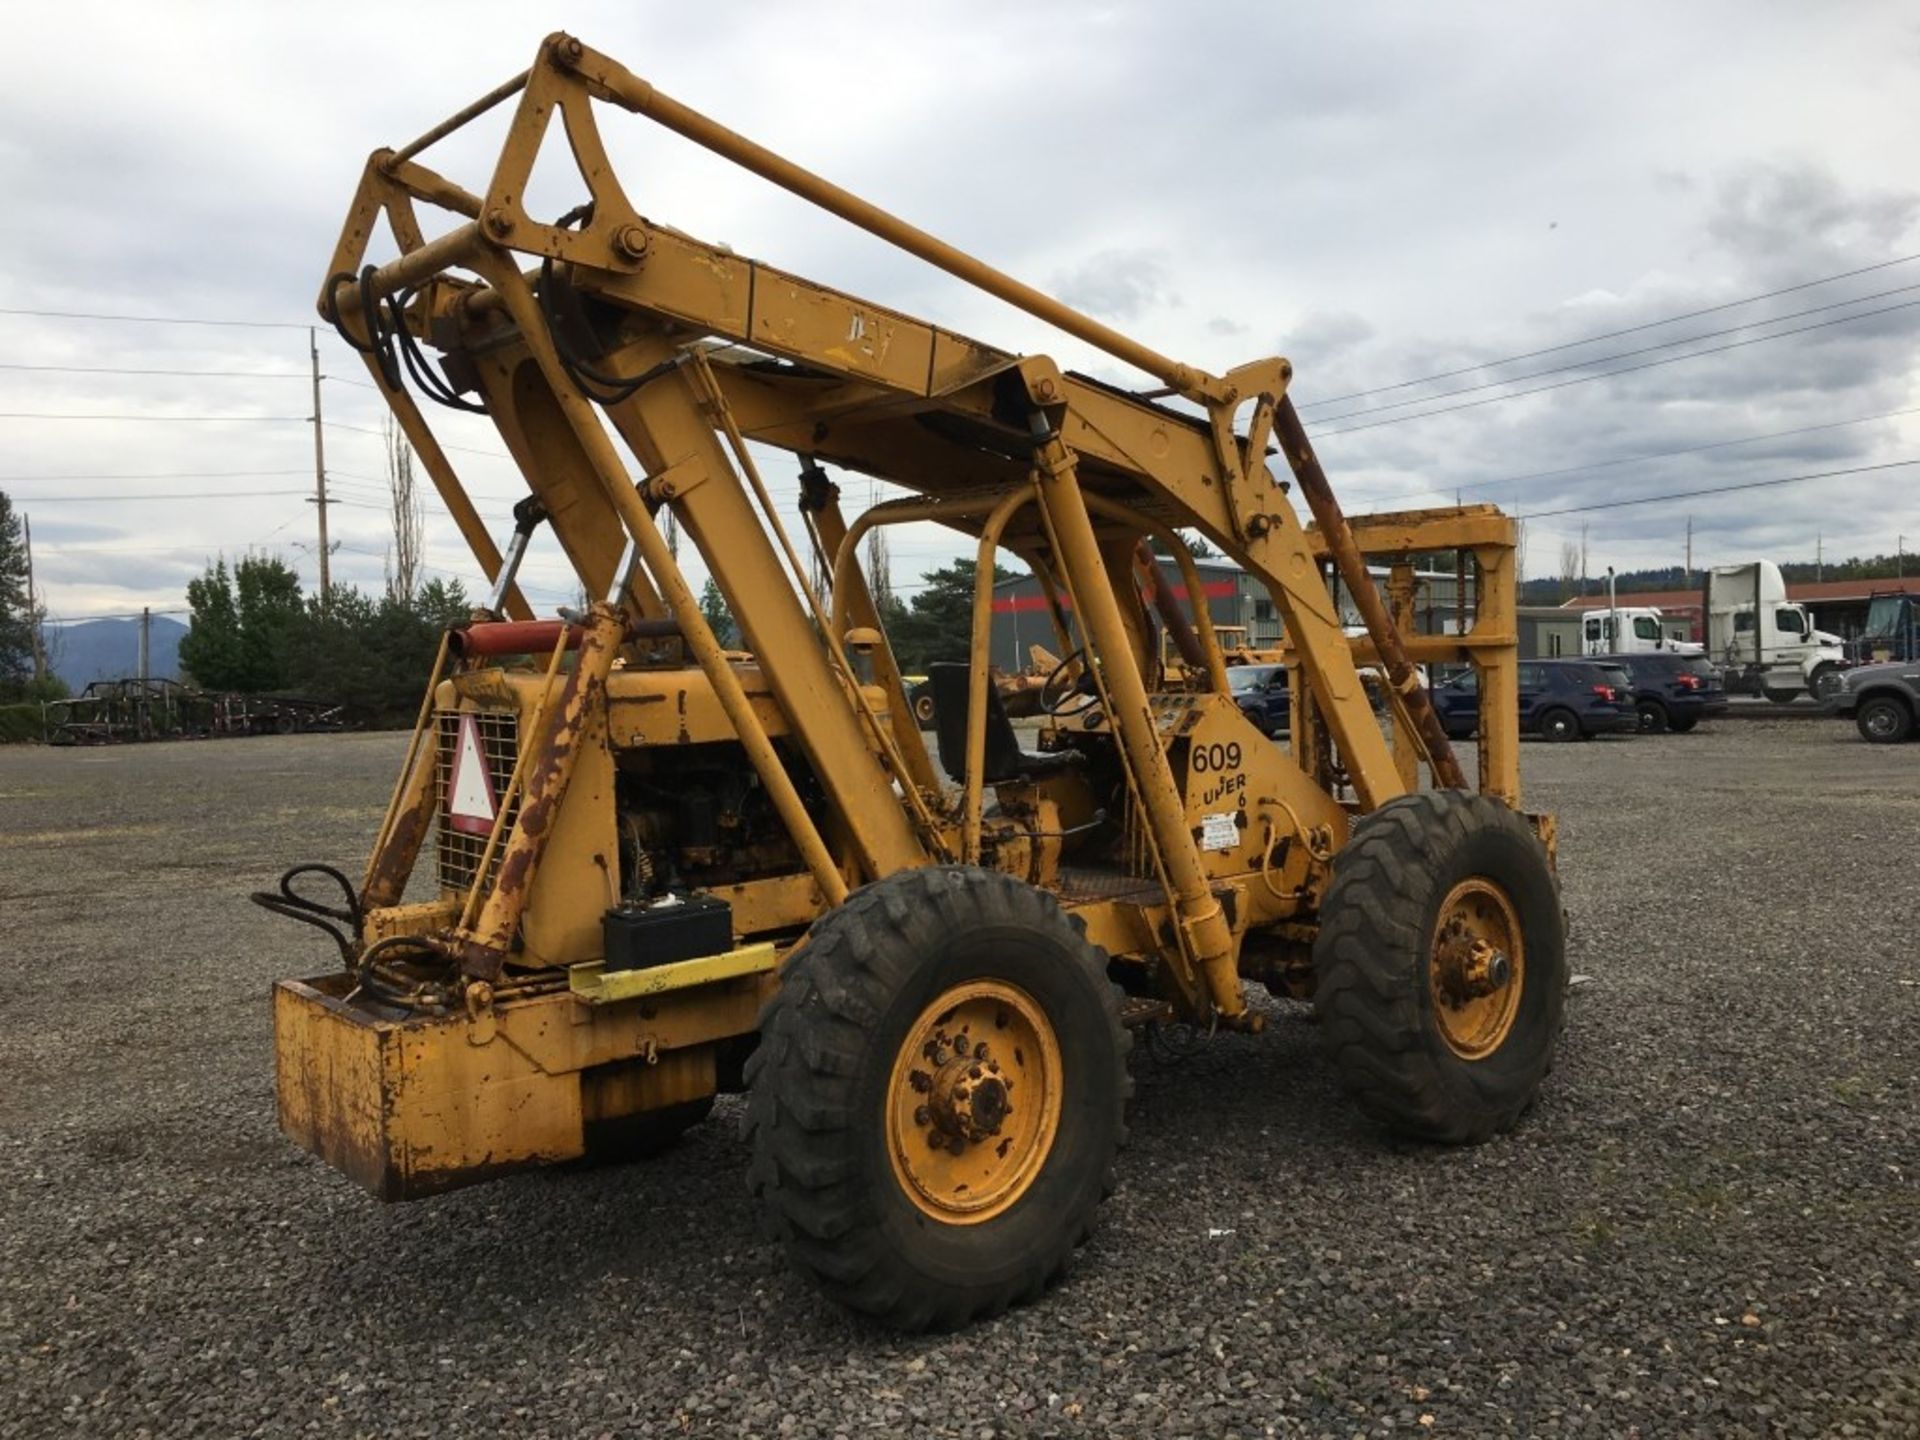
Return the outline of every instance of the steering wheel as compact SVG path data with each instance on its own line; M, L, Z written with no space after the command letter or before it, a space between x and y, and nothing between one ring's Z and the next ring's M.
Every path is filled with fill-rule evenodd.
M1086 652L1084 645L1070 653L1052 669L1040 687L1039 704L1043 713L1051 717L1059 717L1078 713L1098 702L1098 696L1081 691L1070 672L1077 662L1085 666Z

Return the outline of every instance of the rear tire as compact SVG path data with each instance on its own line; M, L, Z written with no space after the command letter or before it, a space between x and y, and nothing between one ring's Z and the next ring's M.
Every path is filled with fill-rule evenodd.
M1784 705L1790 703L1800 695L1801 691L1797 688L1766 688L1762 690L1766 699L1772 703Z
M1898 700L1888 696L1875 696L1862 701L1856 713L1856 726L1861 736L1870 743L1889 744L1904 742L1912 736L1915 726L1914 713Z
M1571 711L1561 708L1555 708L1544 712L1538 723L1538 732L1543 739L1552 742L1565 742L1581 738L1581 728L1577 716Z
M1315 1006L1338 1077L1370 1117L1402 1133L1446 1143L1477 1143L1510 1128L1531 1104L1551 1064L1564 1018L1567 971L1559 886L1543 846L1523 817L1489 797L1444 790L1401 796L1361 820L1335 860L1314 950ZM1491 948L1505 957L1508 981L1471 996L1463 994L1474 935L1500 941Z
M1063 1273L1113 1184L1130 1085L1124 1062L1129 1043L1103 955L1050 895L1002 873L943 865L901 872L865 887L816 921L782 968L780 986L761 1017L761 1042L747 1066L751 1188L790 1259L833 1299L903 1330L950 1329L1032 1300Z
M1637 710L1640 732L1644 734L1655 734L1664 733L1672 727L1670 717L1664 704L1657 700L1641 700L1637 706Z

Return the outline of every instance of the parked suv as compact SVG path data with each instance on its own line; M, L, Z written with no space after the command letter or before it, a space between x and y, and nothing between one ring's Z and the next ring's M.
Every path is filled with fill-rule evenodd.
M1290 695L1287 668L1279 664L1229 666L1227 673L1232 695L1247 718L1266 735L1274 737L1288 732L1290 724Z
M1838 684L1824 691L1825 701L1836 714L1853 717L1860 734L1871 743L1897 743L1913 737L1920 726L1920 666L1912 661L1898 661L1852 668L1841 673Z
M1691 732L1701 719L1724 714L1729 706L1726 691L1716 668L1702 656L1655 652L1595 657L1598 662L1626 669L1630 677L1639 728L1642 733Z
M1520 729L1550 740L1559 741L1637 730L1639 723L1630 675L1620 665L1594 660L1523 661L1518 667ZM1477 672L1470 669L1430 692L1444 728L1451 738L1466 738L1477 728L1480 701Z

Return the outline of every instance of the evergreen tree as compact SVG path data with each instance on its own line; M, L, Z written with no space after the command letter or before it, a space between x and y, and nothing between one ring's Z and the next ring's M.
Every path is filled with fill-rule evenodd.
M974 582L977 562L972 559L960 559L922 575L923 587L913 595L904 615L884 617L899 665L907 673L921 673L933 661L964 661L969 658ZM996 564L994 578L996 582L1012 578L1014 573Z
M27 563L22 522L6 492L0 492L0 690L10 694L23 689L34 675L35 616L31 613L27 593Z
M716 581L709 575L701 592L699 607L705 620L723 647L735 649L742 641L725 598Z
M292 632L302 613L301 588L296 574L279 558L251 554L238 560L230 571L223 559L189 584L187 596L191 613L189 633L182 638L179 653L182 667L202 688L247 693L268 693L286 688Z

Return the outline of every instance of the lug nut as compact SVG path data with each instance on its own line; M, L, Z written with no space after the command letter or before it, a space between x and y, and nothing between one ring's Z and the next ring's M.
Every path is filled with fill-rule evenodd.
M923 1105L916 1108L914 1114L914 1121L916 1125L925 1126L930 1122L931 1114L929 1107Z

